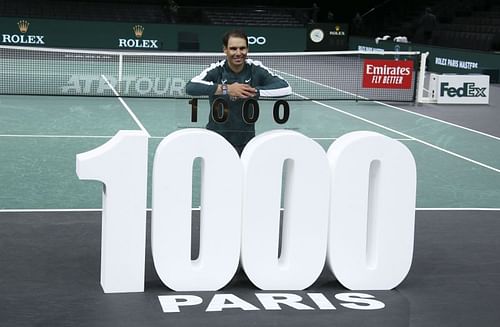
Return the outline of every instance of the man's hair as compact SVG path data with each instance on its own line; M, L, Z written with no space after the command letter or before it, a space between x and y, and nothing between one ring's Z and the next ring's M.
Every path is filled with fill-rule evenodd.
M248 40L247 35L244 31L240 30L232 30L225 33L222 40L224 47L226 47L227 49L229 37L230 38L231 37L241 38L245 40L247 48L248 46Z

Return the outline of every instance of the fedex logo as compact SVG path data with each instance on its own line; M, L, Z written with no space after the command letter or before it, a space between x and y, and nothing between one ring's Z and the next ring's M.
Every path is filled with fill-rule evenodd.
M474 82L465 82L462 87L450 87L448 82L442 82L440 85L440 96L445 96L445 92L448 97L486 97L485 90L486 92L486 87L476 87Z

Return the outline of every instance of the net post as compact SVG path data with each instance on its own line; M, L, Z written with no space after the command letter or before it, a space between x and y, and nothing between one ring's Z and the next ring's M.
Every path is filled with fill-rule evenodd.
M430 99L428 96L424 98L424 83L425 79L426 63L427 58L429 54L429 52L423 52L421 54L420 67L417 80L417 97L416 102L419 103L430 103Z

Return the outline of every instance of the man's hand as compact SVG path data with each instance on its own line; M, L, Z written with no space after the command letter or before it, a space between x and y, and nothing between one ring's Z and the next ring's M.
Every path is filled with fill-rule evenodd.
M234 83L228 85L228 95L232 97L243 98L248 98L256 96L257 90L249 85L247 84Z

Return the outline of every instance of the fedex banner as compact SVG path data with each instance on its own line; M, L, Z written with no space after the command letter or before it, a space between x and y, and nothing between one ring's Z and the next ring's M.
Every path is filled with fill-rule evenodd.
M413 61L388 60L384 59L364 59L363 78L363 88L378 88L401 89L410 89L412 84L413 76Z
M477 74L458 75L452 74L442 74L444 75L431 74L429 85L431 99L440 104L489 104L489 92L490 76Z

